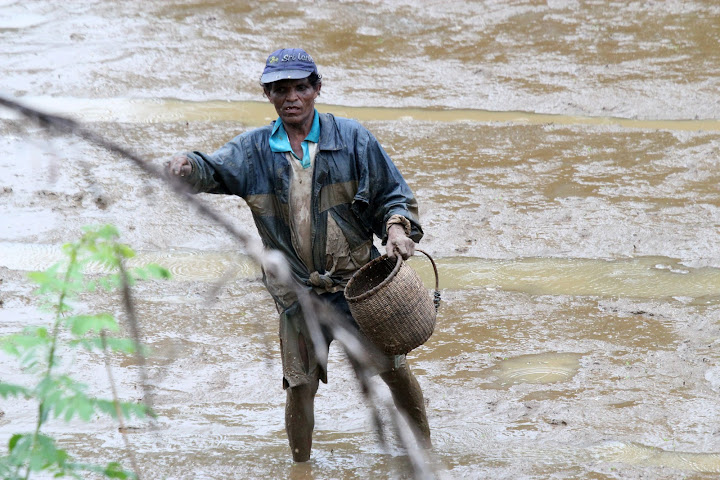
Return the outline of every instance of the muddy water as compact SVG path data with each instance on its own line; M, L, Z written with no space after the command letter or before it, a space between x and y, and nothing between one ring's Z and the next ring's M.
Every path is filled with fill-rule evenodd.
M174 99L132 100L113 98L100 98L90 99L59 97L40 97L24 96L23 103L50 113L69 115L88 121L106 120L110 118L124 122L136 122L153 123L177 121L237 121L249 126L262 126L275 119L275 111L264 102L211 101L193 102ZM604 116L575 116L514 111L508 112L462 109L444 109L353 107L338 105L318 105L318 110L363 121L380 120L418 120L434 122L502 122L525 124L592 125L616 125L628 128L665 129L676 131L720 131L720 121L714 119L692 120L667 120L629 119ZM7 110L0 113L0 118L17 119L17 112Z
M720 9L712 1L624 3L559 1L537 2L195 2L181 2L123 2L122 10L110 2L0 2L2 93L87 122L92 129L156 163L184 147L211 151L241 131L266 123L275 116L256 84L266 54L280 44L302 44L315 55L325 79L318 109L359 119L379 137L418 195L426 235L421 245L439 262L443 302L434 336L409 359L425 391L435 447L430 458L439 478L715 478L719 470L720 313L720 132L720 61L716 55ZM284 394L281 389L275 310L258 280L258 270L226 234L120 158L70 137L50 137L0 110L0 334L44 321L24 274L55 262L61 245L76 238L83 224L114 223L138 253L136 263L159 262L174 272L172 282L139 284L135 294L144 335L153 350L149 373L159 417L155 431L139 421L125 428L146 478L408 478L407 458L394 437L386 450L378 445L354 378L336 345L331 349L330 380L318 393L314 456L308 465L292 465L283 428ZM89 425L52 423L48 429L83 460L127 459L117 426L102 418ZM0 401L0 442L32 426L34 408L22 402ZM247 208L240 199L200 196L240 228L255 231ZM104 397L108 390L101 359L78 353L79 376ZM130 359L117 359L114 372L124 399L141 398L136 367ZM83 297L82 308L120 312L116 298ZM0 377L16 382L23 376L6 357L0 357ZM428 286L433 282L427 260L411 259Z

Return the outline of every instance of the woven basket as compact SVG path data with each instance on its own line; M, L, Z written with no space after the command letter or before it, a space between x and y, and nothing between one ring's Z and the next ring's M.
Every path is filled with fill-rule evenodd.
M385 255L372 260L355 273L346 286L345 295L351 312L364 334L379 348L387 354L405 354L426 342L433 332L440 299L438 274L435 262L426 252L417 249L431 260L435 274L435 291L433 300L416 272L398 256L396 261L390 259Z

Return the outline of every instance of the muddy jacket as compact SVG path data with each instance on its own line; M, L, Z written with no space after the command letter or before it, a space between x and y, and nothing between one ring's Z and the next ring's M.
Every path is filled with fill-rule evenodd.
M320 114L320 136L314 165L311 209L313 266L307 267L293 248L288 207L291 166L283 153L272 152L268 144L273 125L252 130L240 135L209 156L200 152L187 153L194 167L188 181L196 192L202 192L237 195L245 199L250 208L260 236L266 248L278 250L287 258L294 278L303 285L311 287L310 278L326 274L327 228L328 218L330 214L345 235L351 251L372 246L373 233L386 242L386 222L392 214L401 214L411 222L410 237L417 243L423 235L418 216L417 203L412 192L383 148L371 133L357 122L327 114ZM288 302L279 298L265 277L269 291L281 306L288 307ZM380 255L373 246L371 258Z

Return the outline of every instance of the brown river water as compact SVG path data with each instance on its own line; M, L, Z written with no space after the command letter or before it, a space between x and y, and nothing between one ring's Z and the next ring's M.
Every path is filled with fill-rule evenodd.
M358 119L379 138L416 193L426 234L420 245L437 261L443 300L432 339L408 355L425 393L434 446L428 461L436 478L567 479L711 479L720 473L720 83L720 6L714 1L389 1L241 2L211 1L124 2L0 0L0 94L84 122L87 127L158 165L178 149L212 151L240 132L272 121L274 112L257 85L266 54L282 46L301 45L313 55L325 80L317 109ZM284 408L275 307L259 281L259 269L227 233L124 159L76 138L50 135L0 107L0 335L47 322L25 275L59 260L61 244L77 239L82 225L113 223L137 252L136 265L154 261L171 269L172 281L140 283L134 292L143 334L152 352L147 369L158 416L156 429L137 420L124 429L146 479L329 479L412 478L406 454L396 437L381 447L356 381L337 344L330 351L329 383L319 389L312 461L294 466L283 427ZM46 429L79 459L97 463L128 458L117 424L101 416L91 423L50 421ZM33 426L35 407L20 400L0 400L0 443ZM100 396L110 395L101 357L65 351L78 367L75 374ZM199 195L238 228L255 233L250 213L241 199ZM120 395L129 401L142 398L137 365L121 357L113 364ZM84 296L80 304L89 311L122 311L117 297ZM0 379L21 382L25 378L8 356L0 356ZM429 262L420 256L409 261L430 288L433 280Z

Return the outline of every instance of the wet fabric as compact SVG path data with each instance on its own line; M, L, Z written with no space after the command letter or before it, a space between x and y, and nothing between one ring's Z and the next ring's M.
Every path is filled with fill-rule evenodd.
M312 266L312 217L311 213L312 203L312 168L305 168L297 158L289 152L285 152L285 156L292 168L290 188L289 210L293 245L301 260L308 266ZM317 144L310 142L308 150L303 158L312 166L317 149Z
M403 215L411 224L410 238L418 243L423 234L419 221L417 203L411 190L383 148L371 133L356 121L327 114L318 114L320 133L313 171L312 200L312 265L305 265L293 246L289 208L289 192L291 169L284 154L270 150L269 139L275 123L241 134L210 155L199 152L187 152L193 168L188 180L194 191L237 195L246 199L265 247L280 251L288 260L293 278L308 290L328 291L343 285L345 275L339 275L327 253L328 225L332 219L346 239L351 256L361 261L369 247L372 259L380 254L372 245L373 234L386 241L386 222L393 215ZM265 274L264 281L274 299L283 308L291 307L297 297Z
M316 378L320 379L323 383L327 383L327 366L320 363L316 355L314 346L301 309L298 302L280 314L279 332L283 372L283 389L290 388L308 383ZM332 304L339 314L336 320L359 332L359 326L353 318L343 292L329 294L320 295L322 299ZM387 355L377 352L371 358L376 367L377 374L402 367L406 364L406 355ZM323 327L323 333L328 347L333 340L331 332Z
M344 287L353 273L379 253L372 243L373 234L387 242L386 222L391 218L405 217L410 225L409 235L416 243L424 236L419 221L417 203L411 190L383 148L371 133L356 121L327 114L317 114L320 132L313 161L310 217L311 262L305 259L293 241L294 233L290 201L293 167L284 152L273 152L269 145L275 123L241 134L210 155L199 152L187 152L193 169L187 181L196 192L238 195L245 199L251 210L260 236L266 248L280 251L288 261L293 278L299 287L318 294L325 292L350 316L343 294ZM326 380L326 365L319 365L294 291L264 271L263 281L276 303L280 314L280 333L285 383L290 386L303 384L321 369L320 378Z

